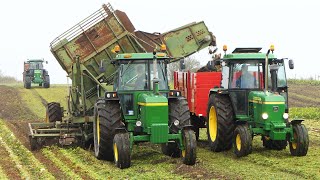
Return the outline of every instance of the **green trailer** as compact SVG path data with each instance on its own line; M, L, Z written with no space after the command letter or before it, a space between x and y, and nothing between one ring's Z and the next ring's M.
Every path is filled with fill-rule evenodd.
M187 103L178 91L170 91L167 78L167 64L184 58L208 46L215 45L215 38L203 22L192 23L165 33L148 33L141 31L136 31L131 22L124 12L112 8L109 3L58 37L50 44L53 55L72 80L72 84L69 88L68 103L68 108L60 107L60 103L52 102L47 104L46 123L29 123L31 149L37 149L43 145L51 143L50 139L58 139L60 145L80 145L87 148L90 144L94 145L95 155L98 159L115 160L118 167L125 168L130 166L130 153L134 143L146 141L152 143L161 144L164 154L172 156L181 156L185 164L194 164L196 156L195 151L196 144L193 132L190 128L190 116ZM137 89L130 87L137 78L138 72L133 71L139 66L143 69L145 88Z
M46 62L42 59L31 59L24 62L24 63L23 82L26 89L30 89L31 88L31 84L36 84L45 88L49 88L50 86L50 78L47 70L45 69L44 68L43 63Z
M261 48L237 48L232 53L226 54L220 61L222 68L222 73L221 88L215 88L210 90L207 112L207 130L209 145L211 150L216 152L228 150L234 147L235 156L239 157L246 156L252 152L252 140L254 136L260 136L264 147L271 149L281 150L286 148L289 141L290 151L293 156L304 156L307 154L309 143L308 133L306 128L302 123L303 120L297 119L289 120L288 93L285 65L288 61L290 70L294 68L293 61L286 59L278 59L273 53L274 48L272 45L267 53L260 53ZM228 48L224 47L225 53Z

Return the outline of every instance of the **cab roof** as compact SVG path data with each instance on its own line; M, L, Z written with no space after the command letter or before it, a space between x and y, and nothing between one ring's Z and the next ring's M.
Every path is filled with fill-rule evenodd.
M40 59L28 59L27 62L44 62L44 60Z
M254 60L255 59L260 60L264 60L266 56L266 53L264 53L260 52L262 48L236 48L232 53L228 54L227 54L222 58L225 60L246 60L250 59ZM274 54L272 53L270 53L268 57L269 59L273 59L276 58Z

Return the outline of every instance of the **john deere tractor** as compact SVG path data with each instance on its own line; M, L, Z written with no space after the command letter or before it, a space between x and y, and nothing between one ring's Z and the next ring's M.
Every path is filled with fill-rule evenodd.
M33 60L29 60L26 62L24 62L24 69L23 76L24 86L26 89L30 89L32 83L35 84L39 84L37 85L42 86L45 88L49 88L50 86L50 78L47 70L45 70L43 66L44 60L39 59L35 59Z
M274 48L272 45L266 54L260 52L261 48L236 48L231 54L226 54L227 47L224 46L225 53L224 58L220 60L222 67L222 75L221 88L215 88L210 90L210 94L207 111L208 118L207 125L207 131L209 143L211 150L216 152L228 150L234 146L234 152L237 157L246 156L252 152L252 141L253 137L259 135L265 148L280 150L285 149L289 141L291 155L296 156L304 156L307 154L309 142L307 129L302 123L303 120L293 120L289 121L288 94L288 90L286 77L285 64L288 60L290 69L294 69L293 60L279 59L273 54Z
M130 155L134 143L141 142L150 142L156 144L161 144L163 153L167 155L176 157L181 155L184 163L190 165L195 164L196 156L196 142L195 135L190 122L190 114L187 102L185 98L180 96L179 91L170 91L167 78L167 64L171 59L164 53L136 53L118 54L112 63L119 68L115 79L114 92L106 92L104 98L100 98L97 102L95 108L94 133L94 146L96 157L100 159L114 160L116 164L119 168L125 168L130 166ZM119 52L119 46L117 46L115 51Z

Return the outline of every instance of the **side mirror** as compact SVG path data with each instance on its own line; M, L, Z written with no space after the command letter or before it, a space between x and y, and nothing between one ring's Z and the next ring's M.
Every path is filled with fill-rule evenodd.
M290 59L289 62L289 67L290 69L294 69L294 64L293 60Z

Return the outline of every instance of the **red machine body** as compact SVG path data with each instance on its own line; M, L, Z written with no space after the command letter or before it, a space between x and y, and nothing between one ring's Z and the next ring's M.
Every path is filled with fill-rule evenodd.
M177 90L181 91L182 95L183 96L187 98L189 107L192 116L193 115L199 117L203 116L206 117L207 106L209 94L209 90L212 88L216 87L220 87L221 77L222 77L221 72L199 72L195 73L189 72L176 72L178 71L174 72L174 89Z

